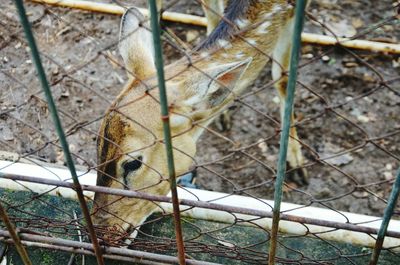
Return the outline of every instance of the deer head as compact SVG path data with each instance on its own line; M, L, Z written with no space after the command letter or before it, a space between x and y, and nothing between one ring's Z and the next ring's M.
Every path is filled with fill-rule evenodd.
M163 139L163 133L153 49L151 34L144 17L137 9L131 8L124 15L121 22L120 41L120 52L124 60L126 69L131 77L128 83L106 113L100 129L98 141L98 170L97 185L145 192L151 194L166 195L169 190L167 161ZM214 55L193 55L191 63L184 58L170 65L165 68L166 83L170 114L170 124L172 132L176 172L178 176L188 172L196 152L196 142L206 125L227 105L232 102L233 97L239 88L238 84L252 61L252 57L243 56L234 60L227 58L221 59L216 52ZM94 204L94 222L100 225L117 226L128 232L132 232L157 208L157 203L144 200L96 193Z

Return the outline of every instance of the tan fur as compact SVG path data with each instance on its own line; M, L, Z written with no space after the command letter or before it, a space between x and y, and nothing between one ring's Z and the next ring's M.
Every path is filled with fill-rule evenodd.
M293 15L293 7L287 4L287 0L273 0L260 2L250 7L245 17L235 22L238 30L242 31L240 35L219 41L211 48L193 52L191 65L185 57L166 67L165 71L173 141L176 172L178 176L187 172L192 164L196 151L196 142L206 126L241 93L254 81L271 57L277 56L275 64L275 80L279 79L288 66L288 53L283 53L275 48L282 44L277 42L283 34L291 35L290 25ZM155 68L153 64L146 65L145 71L136 69L145 61L150 62L154 59L149 57L150 52L126 58L127 69L132 72L133 76L107 112L101 126L98 144L98 154L99 164L97 181L99 185L115 188L127 188L152 194L166 195L169 190L167 161L163 141L163 134ZM155 202L96 193L95 200L94 220L97 225L116 226L132 233L157 206ZM129 45L145 47L146 31L139 31L130 37L135 43L126 42L120 51L126 54L135 54L125 50ZM124 179L123 162L135 160L138 156L143 157L143 166L130 174ZM303 163L299 145L294 145L293 153L298 166ZM283 99L285 95L284 89L286 80L284 79L276 84ZM291 133L297 139L297 132L293 128ZM126 16L126 20L132 19L133 23L138 19ZM290 51L290 41L284 39L287 46Z

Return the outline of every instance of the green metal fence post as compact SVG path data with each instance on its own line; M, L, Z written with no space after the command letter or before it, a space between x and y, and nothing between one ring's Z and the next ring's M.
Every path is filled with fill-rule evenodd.
M269 264L271 265L275 264L275 260L277 245L279 225L280 215L280 210L282 198L282 191L286 168L286 161L289 137L289 133L291 124L290 124L293 106L295 88L297 76L297 71L301 41L301 34L304 22L304 15L306 4L306 0L297 0L296 2L295 21L290 62L289 74L289 78L287 86L287 97L286 97L284 113L282 124L282 130L280 140L280 146L277 170L277 176L275 184L274 200L273 219L270 242L269 257Z
M378 234L375 245L374 250L371 256L370 263L368 264L372 265L376 265L378 262L380 253L382 249L383 244L385 235L387 231L389 223L394 211L394 209L400 193L400 169L399 167L397 174L395 182L393 184L392 190L390 195L388 201L387 207L385 209L383 218Z
M89 231L91 241L92 241L97 261L99 265L104 265L104 261L102 256L102 252L97 239L93 224L91 220L90 215L76 171L75 167L61 123L57 111L46 76L41 61L34 37L31 30L29 21L28 21L22 0L15 0L16 5L22 25L24 29L27 41L31 50L32 57L38 73L38 76L47 100L49 109L64 153L64 156L72 177L75 191L76 191L82 212L87 223L87 227Z
M174 218L178 255L180 265L186 264L185 259L185 254L183 238L181 225L179 204L177 190L173 151L169 119L169 114L167 98L165 85L163 57L162 52L159 23L157 12L156 0L149 0L149 6L151 17L151 24L155 53L155 60L157 72L161 107L161 117L163 125L165 148L166 148L169 177L172 198Z

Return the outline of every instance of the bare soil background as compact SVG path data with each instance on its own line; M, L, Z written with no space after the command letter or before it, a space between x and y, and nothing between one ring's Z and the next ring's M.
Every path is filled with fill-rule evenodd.
M373 215L381 215L400 161L400 103L399 56L356 50L348 51L339 47L326 47L304 44L302 50L302 57L299 81L306 86L298 86L295 103L298 131L302 142L308 146L303 148L308 163L309 185L299 186L292 182L285 190L284 201ZM90 168L96 168L96 136L101 116L127 80L125 72L114 60L123 65L117 50L120 17L116 16L27 3L26 5L46 72L68 137L68 142L78 164ZM262 88L270 81L270 64L232 111L232 129L220 133L215 125L200 138L196 160L199 165L197 183L203 189L254 196L273 199L273 174L269 168L275 168L279 146L279 105L276 91L271 87ZM20 24L12 1L4 0L0 5L0 149L58 164L64 164L62 151L57 147L56 136ZM341 36L364 32L383 20L395 14L394 1L354 1L314 0L309 9L310 13ZM197 46L205 37L205 29L199 27L163 22L164 26L172 31L190 46ZM393 21L362 35L363 39L399 42L400 30L399 21ZM194 1L167 1L171 6L169 10L198 15L203 15L200 6ZM166 44L164 48L166 61L170 62L182 56L177 50ZM306 32L324 34L328 31L308 19L305 28ZM343 154L327 160L332 166L327 165L316 158L316 153L320 159L336 154ZM390 88L383 86L381 80L389 80ZM135 5L144 6L144 1L135 1Z

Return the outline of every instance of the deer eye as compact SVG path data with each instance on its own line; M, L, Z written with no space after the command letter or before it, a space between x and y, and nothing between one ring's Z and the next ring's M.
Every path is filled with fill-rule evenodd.
M123 175L124 183L127 187L128 185L127 176L132 172L138 170L142 165L143 158L142 156L138 156L138 157L132 160L128 160L124 162L123 161L122 167L124 171Z

